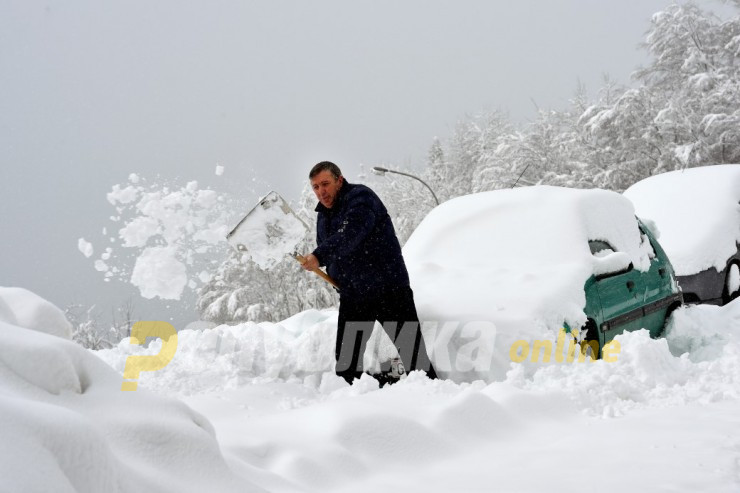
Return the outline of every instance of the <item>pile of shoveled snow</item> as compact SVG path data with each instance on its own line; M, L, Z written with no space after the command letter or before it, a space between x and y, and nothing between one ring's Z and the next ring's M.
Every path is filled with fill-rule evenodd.
M563 392L580 410L593 415L618 415L634 408L664 406L688 402L705 402L740 397L740 302L736 301L724 307L704 306L683 307L675 311L668 325L666 338L654 340L644 330L621 335L616 338L619 349L613 362L591 360L558 363L553 357L548 363L528 359L521 363L511 363L503 384L526 390ZM223 325L212 329L180 331L177 353L168 366L155 372L142 372L140 380L144 386L163 393L189 395L241 388L247 384L280 381L300 382L321 394L331 392L340 387L332 378L336 312L308 310L280 323L246 323L234 326ZM96 352L99 356L122 373L127 355L157 354L162 346L157 339L146 347L133 345L125 338L117 347ZM368 346L364 361L371 367L392 354L393 348L378 327Z
M175 491L258 491L251 483L233 474L225 462L209 421L179 401L159 396L142 389L135 392L121 392L122 377L93 354L71 341L45 332L64 333L70 325L56 307L27 291L15 288L0 288L0 330L3 336L0 355L0 490L10 492L45 491L65 492L86 491L106 492Z
M521 363L510 362L504 383L529 390L564 390L579 408L590 414L620 414L643 403L653 405L670 405L674 402L707 401L740 394L740 304L736 302L720 308L708 306L685 307L675 311L664 339L653 340L643 331L618 335L619 352L615 355L616 361L558 363L554 357L545 364L540 356L536 363L530 358ZM141 372L140 381L144 387L169 395L191 395L240 388L249 384L277 381L299 382L321 393L331 392L339 386L332 378L337 311L308 310L279 323L245 323L233 326L222 325L211 329L180 330L177 352L167 367L155 372ZM128 355L156 355L161 350L161 340L154 340L147 346L133 345L126 338L114 348L97 351L97 355L122 374ZM365 367L372 369L395 354L395 349L378 326L365 352ZM460 340L452 339L452 347L461 346Z
M174 357L166 367L155 372L141 372L139 380L142 385L160 392L190 394L227 388L233 388L249 383L255 378L287 379L321 374L332 370L334 362L334 350L337 312L308 310L279 323L264 322L258 323L248 322L233 326L223 325L210 329L182 330L178 331L178 347ZM159 353L162 344L160 339L153 340L147 347L134 345L126 338L113 348L98 351L97 355L119 372L123 372L126 358L131 355L151 355Z

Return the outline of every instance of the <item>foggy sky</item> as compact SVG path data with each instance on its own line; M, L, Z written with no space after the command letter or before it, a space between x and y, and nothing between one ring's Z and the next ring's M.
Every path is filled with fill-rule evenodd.
M113 211L104 197L113 184L124 182L130 173L176 181L198 180L201 185L251 196L273 189L292 199L298 195L310 165L325 158L339 163L351 181L361 164L422 164L433 136L449 137L456 121L481 110L504 109L518 122L527 122L539 108L564 108L580 80L594 94L604 73L625 84L639 64L647 62L647 54L639 49L651 15L672 2L659 0L375 1L190 1L174 0L101 2L97 0L60 1L0 0L0 285L27 287L60 306L76 301L106 309L136 291L128 285L108 285L76 248L78 237L97 238ZM138 301L140 319L165 319L160 305ZM166 312L177 320L191 320L195 316ZM213 174L217 163L227 169L221 178ZM700 2L716 11L717 2Z

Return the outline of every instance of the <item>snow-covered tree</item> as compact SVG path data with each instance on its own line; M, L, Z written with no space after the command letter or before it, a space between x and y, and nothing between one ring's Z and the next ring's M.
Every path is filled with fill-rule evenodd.
M724 21L690 3L685 5L673 5L653 16L651 26L644 45L652 57L651 63L636 73L636 79L641 85L624 93L613 103L589 108L581 118L593 144L600 149L594 156L603 162L611 159L613 166L602 186L620 190L649 175L680 168L740 161L740 55L740 15Z
M435 138L429 151L426 170L422 175L435 191L440 201L443 202L452 198L482 190L480 171L497 167L496 152L501 137L511 132L511 126L506 115L499 110L475 116L458 122L450 139L445 143ZM495 172L484 175L485 180L496 181Z
M67 306L64 311L66 317L72 325L72 339L79 344L88 349L97 350L111 348L130 335L130 330L134 323L134 302L130 298L127 302L112 311L112 323L108 325L100 320L102 315L94 306L86 307L78 303L74 303Z
M479 147L481 128L476 120L458 122L444 152L434 151L434 145L430 153L432 158L436 154L443 156L444 161L435 163L436 165L429 176L431 187L438 191L438 198L442 202L458 196L468 194L473 191L473 177L479 161L480 151Z
M436 190L442 190L440 185L444 182L446 174L446 166L445 155L442 143L438 137L434 137L432 144L429 149L426 166L426 171L425 175L431 187Z

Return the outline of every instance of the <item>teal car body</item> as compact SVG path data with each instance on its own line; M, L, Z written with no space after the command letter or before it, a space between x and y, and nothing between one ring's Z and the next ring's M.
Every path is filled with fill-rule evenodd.
M644 272L634 269L632 264L621 270L590 277L585 284L586 304L584 311L588 318L587 325L581 329L586 331L585 338L593 346L594 342L598 342L598 353L600 358L602 348L616 336L625 332L646 329L653 338L660 337L663 333L667 318L674 309L682 304L682 296L676 281L674 270L665 252L651 231L637 218L642 240L648 242L653 253L649 270ZM614 249L606 241L594 240L589 242L593 255L607 248Z

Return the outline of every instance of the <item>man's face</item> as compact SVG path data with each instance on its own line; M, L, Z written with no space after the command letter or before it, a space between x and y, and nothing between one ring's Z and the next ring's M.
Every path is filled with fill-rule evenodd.
M320 203L327 208L331 208L334 205L338 192L342 185L343 181L343 177L336 178L327 170L323 170L311 179L312 188Z

